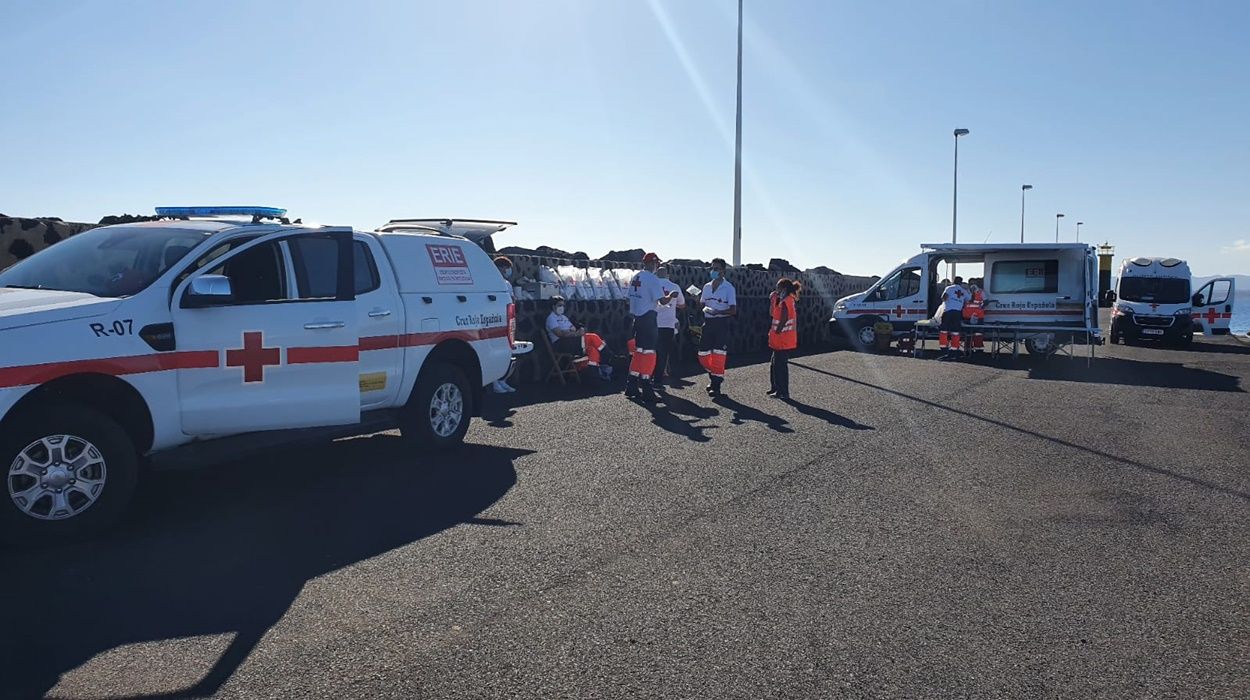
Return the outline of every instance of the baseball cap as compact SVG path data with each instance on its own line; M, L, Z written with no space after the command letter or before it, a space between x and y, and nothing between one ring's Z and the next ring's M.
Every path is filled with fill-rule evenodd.
M661 260L659 256L653 252L649 252L644 255L643 260L644 263L661 262Z

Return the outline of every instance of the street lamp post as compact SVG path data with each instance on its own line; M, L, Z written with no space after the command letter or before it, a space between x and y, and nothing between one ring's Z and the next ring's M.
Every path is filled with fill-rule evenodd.
M1079 221L1076 224L1076 239L1078 243L1080 240L1080 228L1084 223Z
M971 132L965 128L957 128L953 131L954 139L954 162L953 185L952 228L952 244L957 243L957 224L958 182L958 149L959 137L967 135ZM955 263L951 263L950 268L950 275L953 280L955 270Z
M743 0L738 1L737 64L736 128L735 143L734 201L733 228L733 263L735 267L741 266L741 210L742 176L741 171L742 149L742 65L743 43Z
M1020 242L1025 243L1025 192L1033 189L1033 185L1024 184L1021 188L1021 225Z
M1058 243L1059 241L1059 220L1066 216L1062 213L1056 213L1055 242Z

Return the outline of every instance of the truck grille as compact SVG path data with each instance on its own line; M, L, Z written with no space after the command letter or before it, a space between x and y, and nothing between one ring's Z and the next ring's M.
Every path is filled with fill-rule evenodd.
M1147 327L1158 327L1165 328L1170 327L1173 323L1175 317L1169 316L1159 316L1135 315L1134 319L1137 325Z

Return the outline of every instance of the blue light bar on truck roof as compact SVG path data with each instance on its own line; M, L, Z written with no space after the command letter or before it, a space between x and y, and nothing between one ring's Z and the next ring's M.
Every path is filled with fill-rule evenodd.
M250 206L210 206L206 207L156 207L155 211L158 216L181 218L196 217L246 216L257 218L267 218L280 219L285 217L286 210L281 208Z

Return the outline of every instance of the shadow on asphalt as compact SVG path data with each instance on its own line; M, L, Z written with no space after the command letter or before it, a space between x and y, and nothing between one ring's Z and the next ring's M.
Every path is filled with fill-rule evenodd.
M832 425L855 430L876 430L873 426L866 425L826 409L802 403L792 398L787 398L782 401L802 414L822 420Z
M989 418L948 406L900 391L796 362L791 362L791 366L824 375L853 384L876 390L930 407L1032 437L1048 441L1054 444L1084 452L1111 462L1180 481L1244 500L1250 502L1250 493L1163 468L1150 465L1024 428L1005 422Z
M793 429L785 419L779 416L767 413L759 409L745 405L727 395L723 395L712 399L715 404L732 410L731 424L740 425L748 421L758 422L779 433L794 433Z
M1129 359L1100 357L1094 359L1088 367L1084 359L1078 358L1069 361L1064 358L1053 358L1048 362L1031 366L1028 376L1032 379L1168 388L1231 392L1242 392L1239 377L1172 362L1151 362Z
M44 550L0 550L0 697L41 697L57 684L59 676L116 647L136 643L230 633L235 637L212 668L197 684L171 696L212 695L237 670L269 628L281 619L310 579L403 546L458 525L511 526L515 523L477 517L517 483L512 461L530 452L469 444L433 468L394 435L376 435L196 471L156 473L136 504L134 516L120 529L99 540Z
M699 426L699 422L720 414L717 410L704 407L683 398L673 395L669 392L663 395L661 402L657 404L640 403L652 414L652 422L658 427L696 442L708 442L711 438L705 433L708 430L717 426ZM686 421L683 416L690 419Z

